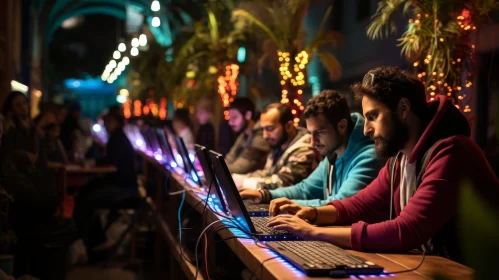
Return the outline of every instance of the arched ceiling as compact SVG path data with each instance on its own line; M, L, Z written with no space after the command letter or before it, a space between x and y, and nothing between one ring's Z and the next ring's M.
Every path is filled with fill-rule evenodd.
M61 25L64 20L72 17L93 14L102 14L111 16L122 20L126 20L126 8L131 6L143 14L150 30L159 44L164 46L168 46L172 44L175 35L182 25L189 24L192 20L188 13L179 7L175 5L174 0L159 0L161 7L160 12L152 12L150 8L153 0L33 0L33 12L39 16L39 23L41 28L43 28L43 41L46 48L50 43L55 32ZM162 24L158 27L152 27L151 22L153 16L158 16Z

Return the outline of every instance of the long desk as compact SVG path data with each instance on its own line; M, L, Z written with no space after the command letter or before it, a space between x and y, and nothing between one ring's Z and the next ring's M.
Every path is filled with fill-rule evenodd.
M182 195L165 196L165 191L174 192L180 190L185 186L185 201L183 207L187 211L194 207L195 211L190 212L203 213L205 206L200 197L203 197L203 192L191 182L186 182L180 172L170 171L152 158L142 153L139 153L143 160L144 173L149 180L156 182L155 195L154 199L149 197L148 202L156 219L158 232L158 236L164 240L166 246L155 246L157 255L163 255L162 261L168 261L167 272L172 279L177 279L181 274L189 279L195 279L196 265L188 262L181 256L178 236L178 229L177 212ZM251 279L331 279L327 278L308 277L280 257L271 259L277 255L264 247L263 243L256 244L254 240L237 238L243 234L231 229L217 231L220 240L225 240L223 248L213 240L208 241L208 254L210 274L219 266L223 268L236 268L234 261L242 263L250 272ZM390 275L390 272L406 270L415 268L421 262L421 255L413 254L394 254L368 253L353 251L348 251L384 267L388 275L349 277L355 279L433 279L437 276L443 276L447 279L473 279L474 271L468 267L441 257L433 256L426 256L422 266L416 270L411 272ZM206 208L201 225L196 226L201 229L213 222L221 220L221 218ZM208 279L205 272L205 259L199 261L199 271L197 279ZM199 256L204 256L204 245L201 241L198 251ZM194 261L194 255L185 248L185 253ZM238 260L234 260L231 256L236 256ZM157 244L163 242L156 239ZM182 235L187 237L187 232Z

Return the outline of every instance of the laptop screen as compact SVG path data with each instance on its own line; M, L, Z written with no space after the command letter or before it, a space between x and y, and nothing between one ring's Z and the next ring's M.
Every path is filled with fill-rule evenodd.
M230 215L240 224L244 227L251 232L256 232L255 228L245 207L233 180L230 172L228 168L222 155L217 153L213 151L210 151L210 158L213 165L214 174L215 174L219 188L224 192L228 205L230 211Z
M177 136L178 137L175 137L177 145L177 149L182 158L182 160L184 163L184 170L190 177L193 180L201 187L201 183L199 175L197 173L196 169L194 168L193 161L190 156L184 142L182 138Z
M213 166L209 157L208 150L203 146L196 144L195 147L197 157L203 170L204 175L206 182L207 187L210 188L211 183L211 187L210 194L213 194L220 203L221 206L224 213L228 213L228 208L224 197L216 181L212 181L216 178L213 171Z
M158 138L161 150L162 150L163 154L166 158L170 165L174 168L178 166L178 161L177 163L174 155L173 150L169 142L165 132L163 129L158 128L157 130L156 128L156 134Z

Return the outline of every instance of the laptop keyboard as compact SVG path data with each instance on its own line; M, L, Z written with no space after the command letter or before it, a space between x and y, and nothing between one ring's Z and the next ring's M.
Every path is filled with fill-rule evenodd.
M312 268L319 268L324 269L340 267L344 267L347 269L356 269L369 268L370 264L375 265L364 259L349 253L342 249L326 242L308 241L295 241L291 242L285 241L277 241L273 242L272 241L270 246L278 250L283 248L286 250L291 252L305 260L307 262L305 266Z
M288 232L283 230L274 230L273 228L267 227L267 223L270 218L271 217L251 217L251 221L252 221L256 229L260 234L269 235L292 235Z

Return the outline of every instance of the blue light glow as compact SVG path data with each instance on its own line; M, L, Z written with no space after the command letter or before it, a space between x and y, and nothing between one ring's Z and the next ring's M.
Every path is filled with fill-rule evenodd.
M170 161L170 165L172 168L176 168L177 166L176 162L172 161L171 163Z
M240 64L241 63L245 62L246 56L246 48L242 46L238 49L237 56L237 60Z

